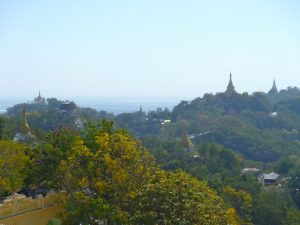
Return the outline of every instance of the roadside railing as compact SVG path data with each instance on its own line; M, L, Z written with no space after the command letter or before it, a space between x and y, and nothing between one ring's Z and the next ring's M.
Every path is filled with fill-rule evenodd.
M38 195L34 198L28 197L22 194L14 194L10 196L3 200L0 204L0 219L2 219L15 216L23 213L48 207L56 204L60 204L61 202L61 196L63 195L52 191L50 191L44 198L43 195Z

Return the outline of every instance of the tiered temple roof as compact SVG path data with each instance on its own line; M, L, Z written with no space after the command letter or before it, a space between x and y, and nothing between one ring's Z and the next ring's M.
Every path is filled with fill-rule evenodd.
M276 85L275 78L273 81L273 85L269 92L267 93L270 94L278 94L278 90Z
M39 94L36 98L35 96L33 103L36 104L46 104L47 102L45 98L41 96L40 92L39 90Z
M236 93L235 88L232 81L232 75L230 72L230 78L229 82L227 86L227 88L225 92L227 94L231 94Z

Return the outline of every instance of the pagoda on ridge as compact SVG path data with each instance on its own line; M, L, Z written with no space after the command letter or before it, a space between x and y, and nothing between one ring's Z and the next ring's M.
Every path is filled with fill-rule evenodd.
M269 95L273 95L278 94L278 90L276 85L275 78L273 81L273 85L269 92L268 93Z
M230 72L230 78L229 82L227 86L227 90L226 88L225 94L230 94L228 95L235 93L236 93L235 88L232 81L232 75Z
M34 99L32 103L35 104L39 104L43 105L47 104L47 102L45 98L41 96L40 92L39 90L39 95L36 97Z

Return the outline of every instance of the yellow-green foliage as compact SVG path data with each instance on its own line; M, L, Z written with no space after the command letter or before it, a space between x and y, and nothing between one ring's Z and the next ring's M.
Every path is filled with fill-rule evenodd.
M100 132L94 138L97 148L89 149L82 139L78 139L67 159L61 162L60 167L62 184L69 194L66 199L64 219L67 224L90 223L100 218L106 218L110 222L125 224L218 224L227 224L227 211L224 206L221 198L204 183L181 171L174 172L167 172L160 169L156 164L152 156L135 140L127 132L121 131L115 132ZM90 140L89 145L94 146Z
M1 195L7 192L11 192L17 190L22 187L23 180L25 175L24 171L23 171L28 160L27 156L25 155L25 151L26 147L23 145L15 143L11 141L0 141L0 195Z
M140 143L132 139L128 133L120 131L112 134L103 133L96 137L95 140L98 146L97 150L92 150L85 146L81 139L78 140L72 150L67 160L62 161L60 167L64 187L70 194L71 199L81 206L90 207L91 204L96 204L95 208L90 208L91 211L83 209L84 215L79 214L84 220L88 221L92 214L104 205L108 205L99 213L105 217L114 218L113 220L123 219L128 217L128 213L125 205L136 195L136 191L147 182L156 169L153 157L139 145Z
M222 189L222 196L226 202L230 204L230 206L234 207L241 218L246 222L250 222L251 220L251 216L253 205L253 200L251 195L245 191L241 190L236 190L229 186L227 186Z
M233 225L239 225L241 224L238 216L235 209L233 208L228 208L227 213L228 211L228 224Z

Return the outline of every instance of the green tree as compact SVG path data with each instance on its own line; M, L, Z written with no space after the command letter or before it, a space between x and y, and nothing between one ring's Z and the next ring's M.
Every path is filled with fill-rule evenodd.
M137 196L132 204L134 213L130 220L134 224L138 224L179 225L208 224L206 225L227 224L228 220L226 208L224 206L221 198L203 182L202 182L181 171L169 172L159 171L155 177L139 191Z
M33 188L41 184L47 185L52 188L56 188L60 187L58 180L60 176L59 170L60 162L66 158L73 147L78 137L78 133L73 130L64 128L58 131L53 131L48 134L46 139L47 143L38 145L37 147L28 150L28 155L30 159L30 163L28 163L26 172L27 174L25 182L26 186Z
M255 200L254 204L253 213L253 220L254 224L261 225L285 225L286 223L287 203L285 198L281 193L275 192L262 192Z
M244 222L249 222L251 221L252 213L253 202L252 198L250 194L242 190L236 190L229 186L227 186L222 189L222 193L221 195L225 201L226 202L232 207L236 209L238 214Z
M293 199L296 204L299 210L300 206L300 172L298 171L294 173L289 181L288 186L290 190L291 196L292 194Z
M300 223L300 210L299 210L295 208L290 208L289 210L288 208L287 215L287 224L292 225L299 225Z
M123 223L128 219L128 201L136 196L136 190L143 186L154 172L156 167L152 156L142 148L139 142L132 139L130 135L122 130L114 132L107 133L105 128L95 133L96 137L91 136L91 141L87 143L92 147L97 146L97 149L91 149L86 146L82 140L77 141L67 159L62 161L60 166L62 178L61 182L62 186L68 193L66 204L65 220L70 224L75 224L81 222L93 224L97 218L107 218L110 222ZM95 144L91 143L93 139Z
M25 174L23 171L29 158L25 154L26 146L19 144L17 144L11 141L0 141L0 196L5 194L9 192L16 191L22 187Z
M4 136L4 130L5 120L1 115L0 118L0 140L2 140Z
M77 224L81 223L96 224L98 219L108 219L109 224L227 224L227 217L228 213L220 197L205 184L185 173L179 171L175 173L162 171L156 164L152 156L141 146L140 142L132 138L128 133L123 130L112 131L109 127L101 125L97 128L93 127L84 133L84 139L78 139L65 159L60 162L61 187L68 192L65 201L65 211L63 218L66 224Z

